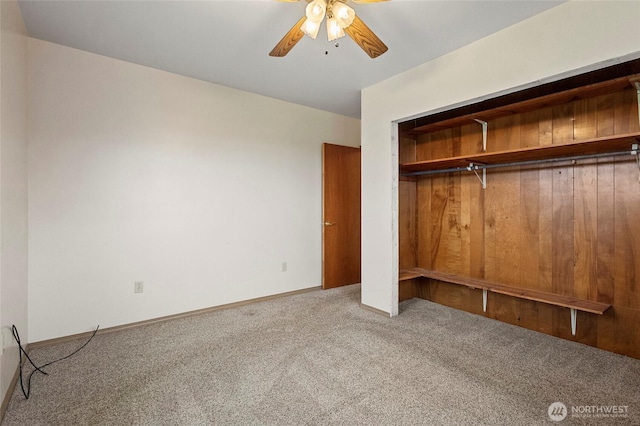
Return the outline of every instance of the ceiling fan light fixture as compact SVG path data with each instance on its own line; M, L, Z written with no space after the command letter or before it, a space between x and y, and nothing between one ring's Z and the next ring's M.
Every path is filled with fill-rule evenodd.
M333 16L337 21L341 28L346 28L350 26L353 22L355 18L355 12L352 8L341 2L337 1L331 6L331 11Z
M306 0L305 13L268 54L273 57L283 57L306 35L312 39L316 39L323 21L327 20L327 33L328 41L331 42L347 34L371 59L376 58L386 52L388 48L364 22L358 17L353 9L345 4L349 0ZM388 0L351 0L357 3L370 3ZM300 1L298 0L279 0L283 1Z
M305 13L308 21L311 21L315 23L320 24L324 18L326 13L327 4L325 0L313 0L306 6Z
M310 20L307 18L304 22L300 28L300 29L304 34L313 39L316 39L317 36L320 28L320 22L314 22Z
M332 41L344 36L346 34L336 18L332 17L327 19L327 29L328 41Z

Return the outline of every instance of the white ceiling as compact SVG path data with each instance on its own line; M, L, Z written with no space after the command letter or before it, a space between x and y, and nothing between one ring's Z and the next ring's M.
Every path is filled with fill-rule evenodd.
M389 47L389 51L376 59L370 59L348 36L338 40L339 48L326 41L326 32L321 32L316 41L305 36L284 59L271 57L267 54L304 13L305 1L291 3L265 0L259 1L238 0L234 1L45 1L23 0L20 5L28 33L32 37L99 54L247 91L353 117L360 118L360 91L364 88L477 40L562 3L555 0L529 1L420 1L400 0L371 4L351 4L358 15Z

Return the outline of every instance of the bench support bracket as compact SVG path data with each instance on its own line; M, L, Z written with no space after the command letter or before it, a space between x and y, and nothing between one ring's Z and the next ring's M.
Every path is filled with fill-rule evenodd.
M487 289L483 289L483 312L486 312L487 310L487 301L488 291Z
M575 336L576 334L577 313L577 310L574 308L570 308L571 314L571 327L572 335Z

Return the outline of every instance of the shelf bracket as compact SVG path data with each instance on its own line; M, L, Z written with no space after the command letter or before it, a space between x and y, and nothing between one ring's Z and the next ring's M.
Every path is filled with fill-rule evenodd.
M571 314L571 327L572 335L575 336L576 334L577 313L577 310L574 308L570 308Z
M477 170L478 170L478 166L473 164L471 162L467 168L468 171L473 171L476 176L481 183L483 189L486 189L486 181L487 183L486 176L486 169L482 168L482 177L480 177L480 176Z
M477 119L473 120L482 125L483 145L483 152L486 152L487 144L487 143L488 122ZM640 89L638 89L639 91L639 103L640 101ZM640 86L640 82L635 84Z
M483 312L487 313L487 301L488 291L487 289L483 289L483 302L482 300L483 306Z

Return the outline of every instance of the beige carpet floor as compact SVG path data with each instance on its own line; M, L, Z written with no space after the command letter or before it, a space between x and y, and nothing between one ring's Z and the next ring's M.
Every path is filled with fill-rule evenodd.
M79 354L47 368L49 375L34 375L30 400L25 399L17 386L2 425L447 425L640 424L640 361L416 299L402 303L400 316L390 319L359 308L360 285L325 291L316 291L112 333L98 334ZM571 407L612 406L626 406L626 417L611 418L571 416ZM77 341L32 350L31 356L39 365L70 353L83 342ZM554 402L564 402L570 415L560 423L551 422L547 408Z

